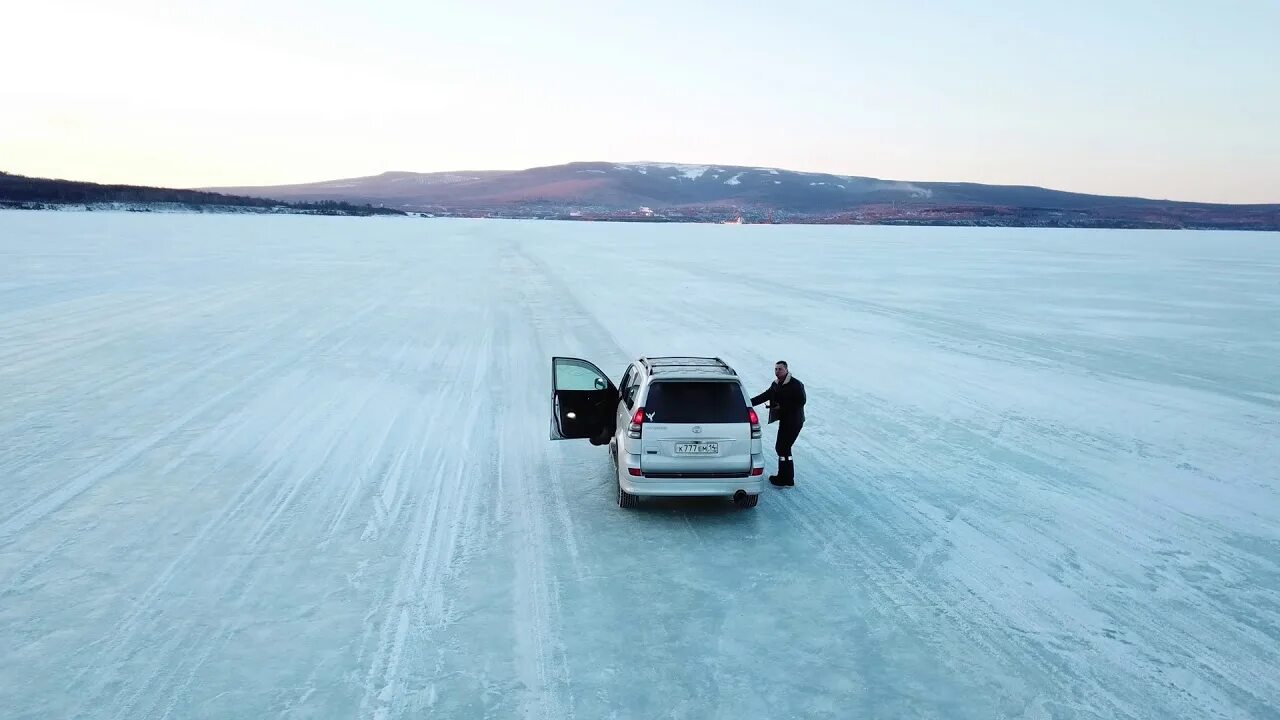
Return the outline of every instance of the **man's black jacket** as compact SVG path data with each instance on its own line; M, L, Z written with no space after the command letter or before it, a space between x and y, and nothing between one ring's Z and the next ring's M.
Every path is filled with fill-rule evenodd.
M752 405L758 405L762 402L769 401L771 409L771 421L775 418L785 425L792 426L804 424L805 419L804 406L807 399L803 383L793 376L789 375L786 381L781 383L775 380L768 390L752 398Z

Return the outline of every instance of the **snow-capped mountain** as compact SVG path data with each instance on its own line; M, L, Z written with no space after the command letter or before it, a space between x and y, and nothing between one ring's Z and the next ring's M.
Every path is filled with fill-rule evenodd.
M483 207L528 204L577 205L602 209L667 208L710 206L746 206L808 211L833 211L871 202L928 201L935 191L918 184L857 177L727 165L695 165L649 162L610 163L585 162L515 171L428 173L388 172L381 175L297 185L208 189L214 191L284 199L308 200L339 199L357 202L376 202L408 209L439 207Z
M205 188L212 191L289 201L331 200L379 205L402 210L466 214L477 213L511 216L554 216L615 217L639 212L688 218L699 213L740 213L757 218L778 216L783 221L921 222L952 224L1047 225L1130 227L1234 227L1259 230L1280 227L1280 205L1222 205L1082 194L1035 187L936 182L907 182L860 176L802 172L767 167L653 162L577 162L512 171L425 173L389 172L374 176L297 185Z

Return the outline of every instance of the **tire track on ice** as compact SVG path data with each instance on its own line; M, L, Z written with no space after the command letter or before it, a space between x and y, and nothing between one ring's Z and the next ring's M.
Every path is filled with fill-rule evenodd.
M344 429L371 404L378 393L379 385L374 383L352 407L342 407L347 412L334 412L343 396L335 392L330 394L324 405L313 406L295 427L305 429L313 424L309 422L313 416L328 416L328 422L309 432L299 432L288 438L286 447L295 448L299 439L318 436L330 442L318 452L307 452L308 448L298 448L289 455L310 457L315 459L300 471L292 470L292 482L280 483L276 495L268 505L270 511L258 528L249 538L249 548L256 548L273 535L273 524L288 511L304 490L314 491L317 486L320 472L328 466L340 448ZM392 415L388 420L387 433L399 420L399 415ZM353 483L357 488L362 483ZM320 500L328 499L327 495Z
M387 481L373 499L372 515L366 522L360 540L365 541L374 541L388 528L394 529L408 497L414 488L412 484L404 481L408 451L407 447L400 451L390 465L391 471L385 476ZM424 369L421 373L444 372L453 364L455 372L467 367L470 358L465 340L459 340L448 343L437 341L436 346L445 346L441 352L431 354L441 367ZM430 416L431 432L421 435L423 439L439 437L434 429L436 422L446 422L438 412ZM431 400L423 404L449 408L453 403L435 403L437 396L432 396ZM408 471L422 467L422 448L416 463ZM458 381L454 378L446 382L443 388L456 387ZM444 395L448 399L453 399L453 395Z
M547 463L541 459L531 465L532 458L541 458L541 440L534 438L532 428L542 426L527 419L536 416L528 400L505 412L502 434L507 440L502 450L499 468L499 484L511 486L503 492L513 498L516 546L513 583L513 615L516 673L522 687L519 700L520 716L527 718L551 718L572 717L572 701L567 709L557 696L552 666L558 654L563 661L563 648L552 648L557 629L555 620L558 608L545 558L550 551L544 520L544 493L529 477L547 477ZM517 381L530 376L512 352L508 358L505 376ZM561 683L568 685L568 672L562 669ZM530 393L521 393L521 398L528 398Z
M138 298L125 293L98 293L43 304L23 311L13 310L0 312L0 340L11 340L16 336L54 331L60 332L69 328L82 326L85 318L101 316L115 317L120 309L131 307L138 302ZM13 355L0 356L7 359Z
M301 354L296 358L276 361L244 377L231 387L197 405L190 410L112 456L15 512L0 522L0 545L7 543L18 533L57 510L111 474L126 466L170 436L180 431L197 418L266 377L270 376L300 358ZM155 391L156 395L194 384L214 369L251 352L259 350L271 344L269 340L249 348L239 348L190 372L178 381L169 383ZM323 337L311 342L310 347L314 347Z
M892 558L872 551L876 543L869 543L847 527L848 519L831 510L847 503L847 497L830 491L819 479L826 471L836 475L840 465L820 461L821 453L810 448L807 454L814 459L804 497L794 494L774 498L771 503L780 508L794 524L811 536L833 568L858 579L855 586L870 592L875 620L868 620L874 625L896 628L930 629L930 633L919 637L937 651L940 658L954 658L958 655L999 661L996 671L1033 666L1047 677L1052 677L1052 671L1036 656L1011 657L1005 644L1009 634L995 632L990 618L981 624L969 613L915 578L910 569ZM906 546L908 538L901 531L876 521L874 511L859 516L879 529L881 541L895 541L898 546ZM973 677L971 668L961 677ZM946 623L936 623L934 616L944 619ZM1056 696L1064 703L1068 694ZM1135 717L1131 712L1122 717Z
M220 580L212 591L223 616L246 617L246 602L263 594L257 590L264 578L271 579L279 566L266 560L272 552L263 544L268 540L283 540L287 532L303 533L297 541L281 543L285 554L301 553L308 527L296 520L316 518L320 514L301 511L284 516L284 503L295 499L319 510L327 503L337 502L336 488L317 480L319 469L331 464L340 447L343 430L376 393L372 390L363 395L353 397L332 393L329 405L311 407L278 425L279 440L262 443L268 447L282 449L262 472L261 493L237 515L247 520L250 515L260 516L244 550L233 554L216 576ZM185 627L180 640L174 643L159 671L124 704L122 712L145 717L155 716L161 703L166 702L165 717L176 708L204 664L212 657L218 657L238 634L267 619L245 625L223 620L211 635L201 626ZM328 422L318 426L313 419L334 407L334 399L347 396L353 411L330 413ZM313 461L299 470L286 459L298 457L322 458L320 462ZM306 382L305 377L294 387L280 393L285 397L295 397ZM325 443L321 452L306 444L308 438ZM271 502L260 502L271 488L278 488ZM148 704L140 709L132 704L142 697ZM307 608L299 608L294 615L307 615ZM298 489L306 488L307 494L299 498ZM190 648L200 649L193 656Z
M247 480L228 504L188 542L181 553L165 569L133 604L133 609L103 638L90 644L86 650L105 643L95 659L84 667L68 687L69 695L77 690L84 677L91 672L101 675L103 668L119 668L126 663L125 657L136 652L135 636L144 630L147 619L158 619L164 611L154 608L157 602L168 594L169 587L189 562L202 555L201 551L209 540L227 528L249 508L257 505L257 496L268 487L267 482L284 461L279 457ZM121 712L130 711L145 691L172 672L172 667L157 663L154 670L140 678L132 678L138 685L131 688L128 680L123 681L112 699ZM184 648L185 635L171 633L164 636L163 650L156 655L162 658L174 656ZM246 553L234 553L219 576L225 578L228 572L234 572L236 562L247 563ZM98 705L100 697L113 682L111 678L99 681L91 696L94 706ZM300 420L292 415L274 433L287 433L286 428Z
M211 358L201 362L197 367L178 373L166 371L169 366L156 367L152 366L122 374L105 384L95 384L96 390L106 393L130 381L142 385L141 390L131 396L129 409L162 405L175 395L184 394L190 387L199 385L206 375L224 365L245 355L255 355L275 342L272 332L296 322L303 312L298 311L291 314L281 316L259 336L258 342L248 346L233 346L228 351L226 343L217 346L221 353L202 353L202 357ZM138 377L145 374L158 375L165 379L159 383L148 383ZM12 426L5 427L0 434L9 434L23 427L22 421ZM184 355L175 352L170 363L177 364L184 360ZM72 442L73 438L63 439L63 445Z
M148 355L145 367L125 367L104 380L100 367L91 362L46 370L15 399L20 407L30 398L40 397L41 401L11 423L0 425L0 437L11 436L20 441L22 450L0 460L0 474L14 474L21 469L38 470L42 464L52 463L74 451L94 427L108 427L132 420L137 411L166 406L176 394L198 398L200 393L186 393L186 387L227 361L245 355L245 348L224 335L204 336L199 347L190 345ZM272 325L257 328L259 339L295 319L295 313L279 316ZM129 398L128 406L114 408L111 399ZM255 354L270 343L270 339L251 348ZM196 368L189 367L193 358L198 360Z
M273 502L262 505L255 513L267 516L258 523L259 529L251 544L278 539L287 552L298 552L312 537L328 537L334 522L323 520L323 510L347 505L336 483L325 483L317 474L315 482L300 485L301 481L310 477L321 467L336 463L338 471L353 466L348 457L334 455L341 449L346 452L344 428L359 420L362 411L380 391L386 392L384 384L393 371L389 369L360 397L338 392L332 395L349 398L350 407L340 407L341 412L331 413L327 425L309 430L311 417L322 415L327 406L314 408L300 420L283 424L291 430L284 443L270 443L270 447L288 448L287 457L324 457L323 461L299 472L288 466L281 473L269 472L275 476L266 487L280 487ZM243 611L246 599L261 596L261 591L254 592L264 578L273 579L273 564L262 561L269 551L259 546L243 562L228 565L221 576L228 579L218 587L219 607L235 606L237 616ZM197 633L187 633L193 638L178 647L200 647L206 649L188 671L182 667L189 660L182 654L166 677L173 679L186 673L188 682L166 682L160 687L173 688L168 694L171 709L194 675L209 657L218 655L237 633L245 629L224 623L222 633L203 639ZM399 408L390 417L390 425L402 424L408 429L403 435L411 440L399 454L391 475L383 475L391 488L402 484L398 475L407 471L405 460L414 446L419 448L418 462L414 467L421 467L421 441L430 436L426 426L430 417L425 406L420 406L406 418ZM296 499L300 509L287 515L290 521L281 523L283 504ZM320 439L322 451L299 442L308 437ZM314 684L308 679L304 696L315 693ZM292 531L296 537L293 542L285 542L285 533ZM294 397L297 391L282 392L284 397ZM371 467L365 454L366 461L356 467ZM369 483L353 483L368 490ZM314 521L309 524L295 522L299 519ZM298 496L299 488L305 488L306 494ZM312 670L313 679L319 667ZM362 473L353 473L358 479Z
M124 339L135 333L151 331L159 322L173 318L179 312L185 312L210 299L200 296L193 298L184 292L155 302L150 298L142 298L135 302L146 303L143 307L126 316L112 316L107 328L114 330L123 327L127 332L103 332L100 326L89 332L76 328L63 335L54 337L42 336L0 358L0 376L15 376L36 368L57 367L58 361L72 357L85 355L96 349ZM220 308L231 304L237 300L230 291L219 296L215 307ZM187 303L179 305L177 299L187 297ZM29 348L37 345L39 349L33 351Z
M552 355L583 353L599 363L602 352L622 366L625 354L612 334L585 308L565 282L546 263L516 243L504 247L503 274L516 279L517 297L506 306L521 309L521 317L505 316L506 333L515 348L526 348L532 353L509 351L504 368L503 387L527 387L530 378L546 378L545 383L507 398L520 400L506 405L499 431L506 440L498 458L503 496L510 498L516 539L513 610L517 676L523 689L519 699L519 713L524 718L572 718L576 715L572 675L563 636L562 610L557 571L566 565L577 579L584 577L577 538L564 489L559 450L545 435L545 422L530 422L530 418L547 417L550 407L546 393L550 390L549 363ZM555 551L562 548L567 555L567 565L556 562ZM551 337L561 346L551 353L545 345ZM553 533L547 518L555 519L558 532Z
M168 317L180 298L189 297L190 293L173 293L157 298L143 294L127 293L116 302L106 306L91 305L74 314L46 317L22 323L0 323L0 347L7 351L0 354L0 370L5 374L16 374L30 366L48 366L47 358L55 358L96 347L119 338L118 334L105 334L100 331L103 324L117 324L131 329L143 326L152 319ZM95 322L87 329L85 324L108 318L110 323ZM87 303L99 295L74 302ZM123 311L130 311L137 317L131 317ZM22 345L16 344L19 339L27 340ZM9 315L0 315L1 321Z
M436 468L434 492L426 498L413 518L412 527L420 529L415 533L411 532L400 554L403 558L386 607L368 616L370 621L378 614L382 614L381 631L366 676L360 710L360 717L386 718L403 701L399 678L414 617L427 618L419 622L419 630L442 616L443 601L437 596L423 598L421 593L439 590L440 560L445 545L438 536L439 525L445 522L444 516L454 509L457 492L446 492L449 485L461 486L466 465L459 459L454 462L452 472L447 472L446 454L442 449L437 449L428 467ZM427 604L431 604L433 612L422 610Z
M1009 439L1008 455L985 452L982 436L952 434L943 456L961 458L969 467L968 480L958 487L951 482L956 477L902 444L902 436L919 436L918 427L909 427L886 436L860 434L858 444L872 457L886 458L869 467L867 477L900 476L903 468L919 477L947 477L948 496L920 494L934 486L926 481L890 486L881 480L872 486L895 512L874 512L868 522L901 528L904 549L914 537L930 537L911 566L898 557L904 571L924 582L923 570L940 582L937 592L973 617L983 617L993 639L1005 636L1011 641L1010 658L1019 653L1043 657L1044 677L1060 682L1065 667L1098 697L1105 697L1137 717L1153 696L1182 712L1192 703L1203 713L1233 702L1242 708L1261 708L1280 688L1258 662L1273 641L1263 630L1238 620L1239 609L1225 603L1215 584L1204 587L1177 581L1178 600L1198 607L1193 621L1180 613L1164 615L1152 610L1149 592L1130 569L1145 566L1153 541L1185 520L1127 496L1084 492L1037 497L1036 488L1052 482L1051 455L1044 459L1044 470L1025 472L1020 446L1047 447L1062 434L1038 428L1033 436ZM1171 666L1194 669L1199 693L1185 697L1162 686ZM1243 577L1251 559L1231 552L1210 554L1212 564ZM873 404L867 428L893 427L904 418L876 412ZM818 443L817 456L827 455L832 468L840 467L838 442ZM1055 515L1037 514L1021 500L1023 493L1048 504ZM1075 571L1050 571L1055 558L1066 555ZM1083 652L1103 655L1113 674L1103 673L1097 661L1083 659ZM1084 478L1090 475L1088 467L1065 467L1060 472ZM957 489L965 494L964 506L945 510ZM1072 536L1068 540L1056 517L1070 518ZM1162 687L1154 695L1138 696L1132 687ZM851 404L836 393L831 413ZM1077 559L1076 547L1104 549ZM821 492L830 487L820 473L813 478ZM943 558L949 562L948 574L938 572ZM833 504L842 501L839 493L828 496ZM1129 553L1104 552L1112 548L1126 548ZM1130 678L1128 684L1115 682L1117 676Z
M896 626L902 620L884 612L890 607L908 618L911 627L932 627L937 634L927 639L951 655L970 644L982 652L969 655L999 662L995 669L1008 677L1026 678L1026 670L1035 668L1034 680L1027 680L1060 703L1072 705L1081 712L1101 712L1110 717L1145 718L1147 708L1118 695L1090 662L1061 645L1040 644L1036 640L1055 637L1088 644L1092 638L1055 616L1036 616L1050 609L1024 604L1015 616L987 601L997 587L966 587L957 577L934 587L900 559L873 551L876 546L888 543L905 550L918 532L890 521L891 516L918 523L921 530L936 521L911 509L910 492L899 501L894 489L882 484L869 489L883 499L859 504L869 510L858 515L859 523L853 526L836 509L849 505L849 494L836 491L828 478L841 477L849 462L839 457L839 448L815 443L806 452L815 462L804 495L787 494L775 501L793 521L820 542L834 566L866 578L880 597L881 621ZM1094 614L1088 603L1078 597L1067 605L1075 613ZM1130 649L1119 652L1134 666L1143 667L1145 662ZM877 469L854 466L855 475L876 476ZM1037 572L1028 565L1014 572L1034 578ZM930 612L946 620L945 625L931 624ZM855 490L865 502L874 496ZM902 457L902 467L911 467L911 460ZM1052 631L1043 628L1047 619L1052 621ZM939 537L950 531L934 527ZM886 503L896 512L883 512ZM867 542L863 533L878 539ZM864 527L862 534L850 528Z
M398 497L401 486L399 479L403 476L404 467L411 445L406 445L398 454L390 467L383 476L385 483L379 483L384 488L378 495L377 501L384 515L389 512L393 501L398 506ZM323 550L333 538L365 489L363 483L351 482L340 508L328 526L325 537L320 546ZM400 416L392 416L387 422L376 443L370 451L361 467L371 467L373 459L381 458L394 429L400 421ZM434 357L441 352L442 338L438 335L430 348L424 354L426 358Z
M59 475L68 472L59 466L59 461L73 454L90 437L103 434L103 428L112 428L137 419L132 417L142 410L170 405L173 396L186 389L183 384L217 367L221 361L244 355L228 343L216 341L203 348L185 347L148 355L144 367L126 365L104 380L101 367L92 360L45 368L27 378L22 390L12 395L15 408L26 408L26 412L14 412L12 422L0 423L0 437L13 437L12 452L0 457L0 474L39 479L43 467L57 467ZM25 496L33 483L24 484L11 506L25 506L31 499ZM119 407L114 398L129 398L127 406ZM198 359L200 367L194 369L187 365L192 358ZM201 395L191 393L193 401Z
M282 515L287 512L304 487L314 488L316 477L321 470L327 466L339 447L336 442L330 442L326 448L318 453L295 452L290 455L302 455L315 458L301 472L287 466L280 480L286 480L288 475L293 475L292 482L271 484L279 486L276 494L267 505L271 510L248 539L248 548L256 549L272 536L273 527ZM315 415L330 411L338 406L339 396L335 393L329 396L325 404L307 411L290 427L307 429L312 427L311 419ZM306 435L328 439L340 437L341 429L346 423L341 415L330 414L330 422L328 426L310 430ZM287 439L286 447L293 448L304 434L299 431ZM357 407L363 407L373 398L371 391ZM328 428L333 428L327 432L319 432Z
M218 597L216 606L223 609L222 616L244 617L246 600L262 595L253 591L264 577L271 579L275 565L264 561L268 552L265 548L253 546L269 534L275 539L298 526L294 523L279 523L281 506L277 503L286 492L291 499L296 494L289 479L308 479L313 473L305 467L300 474L287 458L322 456L327 463L340 446L343 429L359 411L331 413L327 425L317 427L312 420L331 408L334 397L347 397L352 407L364 407L372 396L371 392L361 396L350 397L339 393L333 394L329 405L293 409L295 414L276 426L274 432L280 438L266 438L261 445L281 450L273 455L274 460L259 473L261 492L233 516L246 518L250 515L266 516L257 522L258 530L244 550L231 555L221 572L214 574L220 580L203 594ZM175 708L204 663L211 657L218 657L235 635L251 626L243 626L224 620L216 633L206 634L202 626L185 626L178 639L167 644L154 673L121 704L121 713L150 717L158 715L160 703L167 701L166 712ZM337 499L332 488L321 482L307 484L308 498L314 506ZM306 378L300 378L294 387L278 390L282 398L296 397L306 382ZM420 437L425 413L419 412L409 437ZM320 451L301 442L306 438L318 438L327 449ZM297 552L302 546L300 542L283 543L286 552ZM274 503L261 502L272 488L278 488ZM278 400L266 399L266 405L279 404ZM313 517L315 513L300 513L303 518ZM193 656L191 648L200 649Z
M472 402L461 427L462 435L450 454L437 446L430 465L436 472L424 475L421 485L427 493L413 517L401 554L402 558L390 597L382 611L381 631L365 677L363 694L359 708L359 717L380 720L403 715L406 691L400 680L411 634L415 634L425 643L430 629L448 621L443 588L450 566L461 554L461 546L475 539L466 535L464 520L470 513L469 506L476 501L474 489L478 481L468 462L483 403ZM465 405L465 399L484 397L484 380L489 374L493 336L492 322L483 322L485 330L480 344L467 355L473 368L472 384L464 392L460 384L454 384L435 407L444 408ZM425 655L425 648L419 648L413 655Z
M801 492L772 492L769 502L778 507L813 540L830 566L859 579L858 587L870 588L878 599L873 604L877 624L898 628L906 615L912 628L933 628L935 634L924 639L944 655L956 653L956 648L975 647L981 651L970 655L999 661L998 671L1034 667L1041 678L1055 686L1054 697L1064 703L1074 688L1060 681L1063 657L1048 657L1008 627L1011 619L988 605L979 610L977 595L970 590L959 592L949 583L933 588L925 577L914 570L923 561L916 539L927 538L926 545L947 536L946 527L939 527L937 518L920 511L914 487L905 483L904 472L943 478L950 466L939 466L932 453L920 453L919 443L930 438L926 427L913 435L918 440L904 449L900 423L910 421L896 415L871 417L866 426L895 428L885 445L869 437L834 436L823 427L821 418L839 418L851 407L868 408L864 398L857 401L833 389L810 396L810 421L801 437L806 457L813 458ZM1098 681L1081 674L1076 680L1086 683L1093 698L1107 697L1113 712L1125 712L1127 717L1140 717L1134 708L1107 691ZM847 484L838 479L849 477L889 479ZM840 377L840 373L814 368L815 377ZM960 678L973 678L971 668L956 674ZM1088 700L1077 697L1075 702L1087 708ZM950 514L948 521L954 521L962 508ZM763 363L760 353L746 353ZM982 498L968 500L971 507ZM894 458L876 462L873 457Z
M208 541L243 515L257 495L264 490L273 474L285 461L278 456L243 484L234 496L209 522L205 524L132 605L132 609L102 638L90 644L85 650L104 645L94 660L86 664L71 682L68 691L76 695L86 674L93 672L100 674L103 667L120 667L125 656L131 653L134 637L144 626L145 618L160 614L153 607L167 592L171 583L183 567L199 555ZM258 381L287 367L295 366L314 348L335 335L347 332L377 308L377 303L371 303L344 324L319 333L295 353L278 358L275 362L246 377L229 390L197 408L202 412ZM292 407L288 421L276 426L271 433L289 435L305 416L306 408ZM236 553L231 561L240 563L239 570L233 565L224 573L233 579L239 576L253 556L247 553ZM111 682L100 680L85 702L95 704ZM129 696L134 700L156 679L153 674ZM117 701L128 688L127 681L116 695ZM126 710L133 705L129 697L122 701ZM193 412L183 418L199 414Z

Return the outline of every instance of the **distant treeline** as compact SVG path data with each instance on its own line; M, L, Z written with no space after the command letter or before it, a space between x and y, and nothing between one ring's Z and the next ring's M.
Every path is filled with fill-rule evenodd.
M340 215L405 215L399 210L333 201L305 202L285 202L268 199L191 190L124 185L108 185L86 182L29 177L0 172L0 204L19 205L38 203L58 205L111 203L134 204L172 204L183 205L196 209L212 206L244 208L261 208L264 212L276 209L313 214Z

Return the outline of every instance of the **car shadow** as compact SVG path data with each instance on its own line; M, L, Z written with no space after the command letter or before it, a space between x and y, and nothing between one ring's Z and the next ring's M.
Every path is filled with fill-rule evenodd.
M637 507L628 511L656 518L668 518L682 520L689 518L717 519L726 522L749 522L760 508L739 508L729 497L642 497Z

